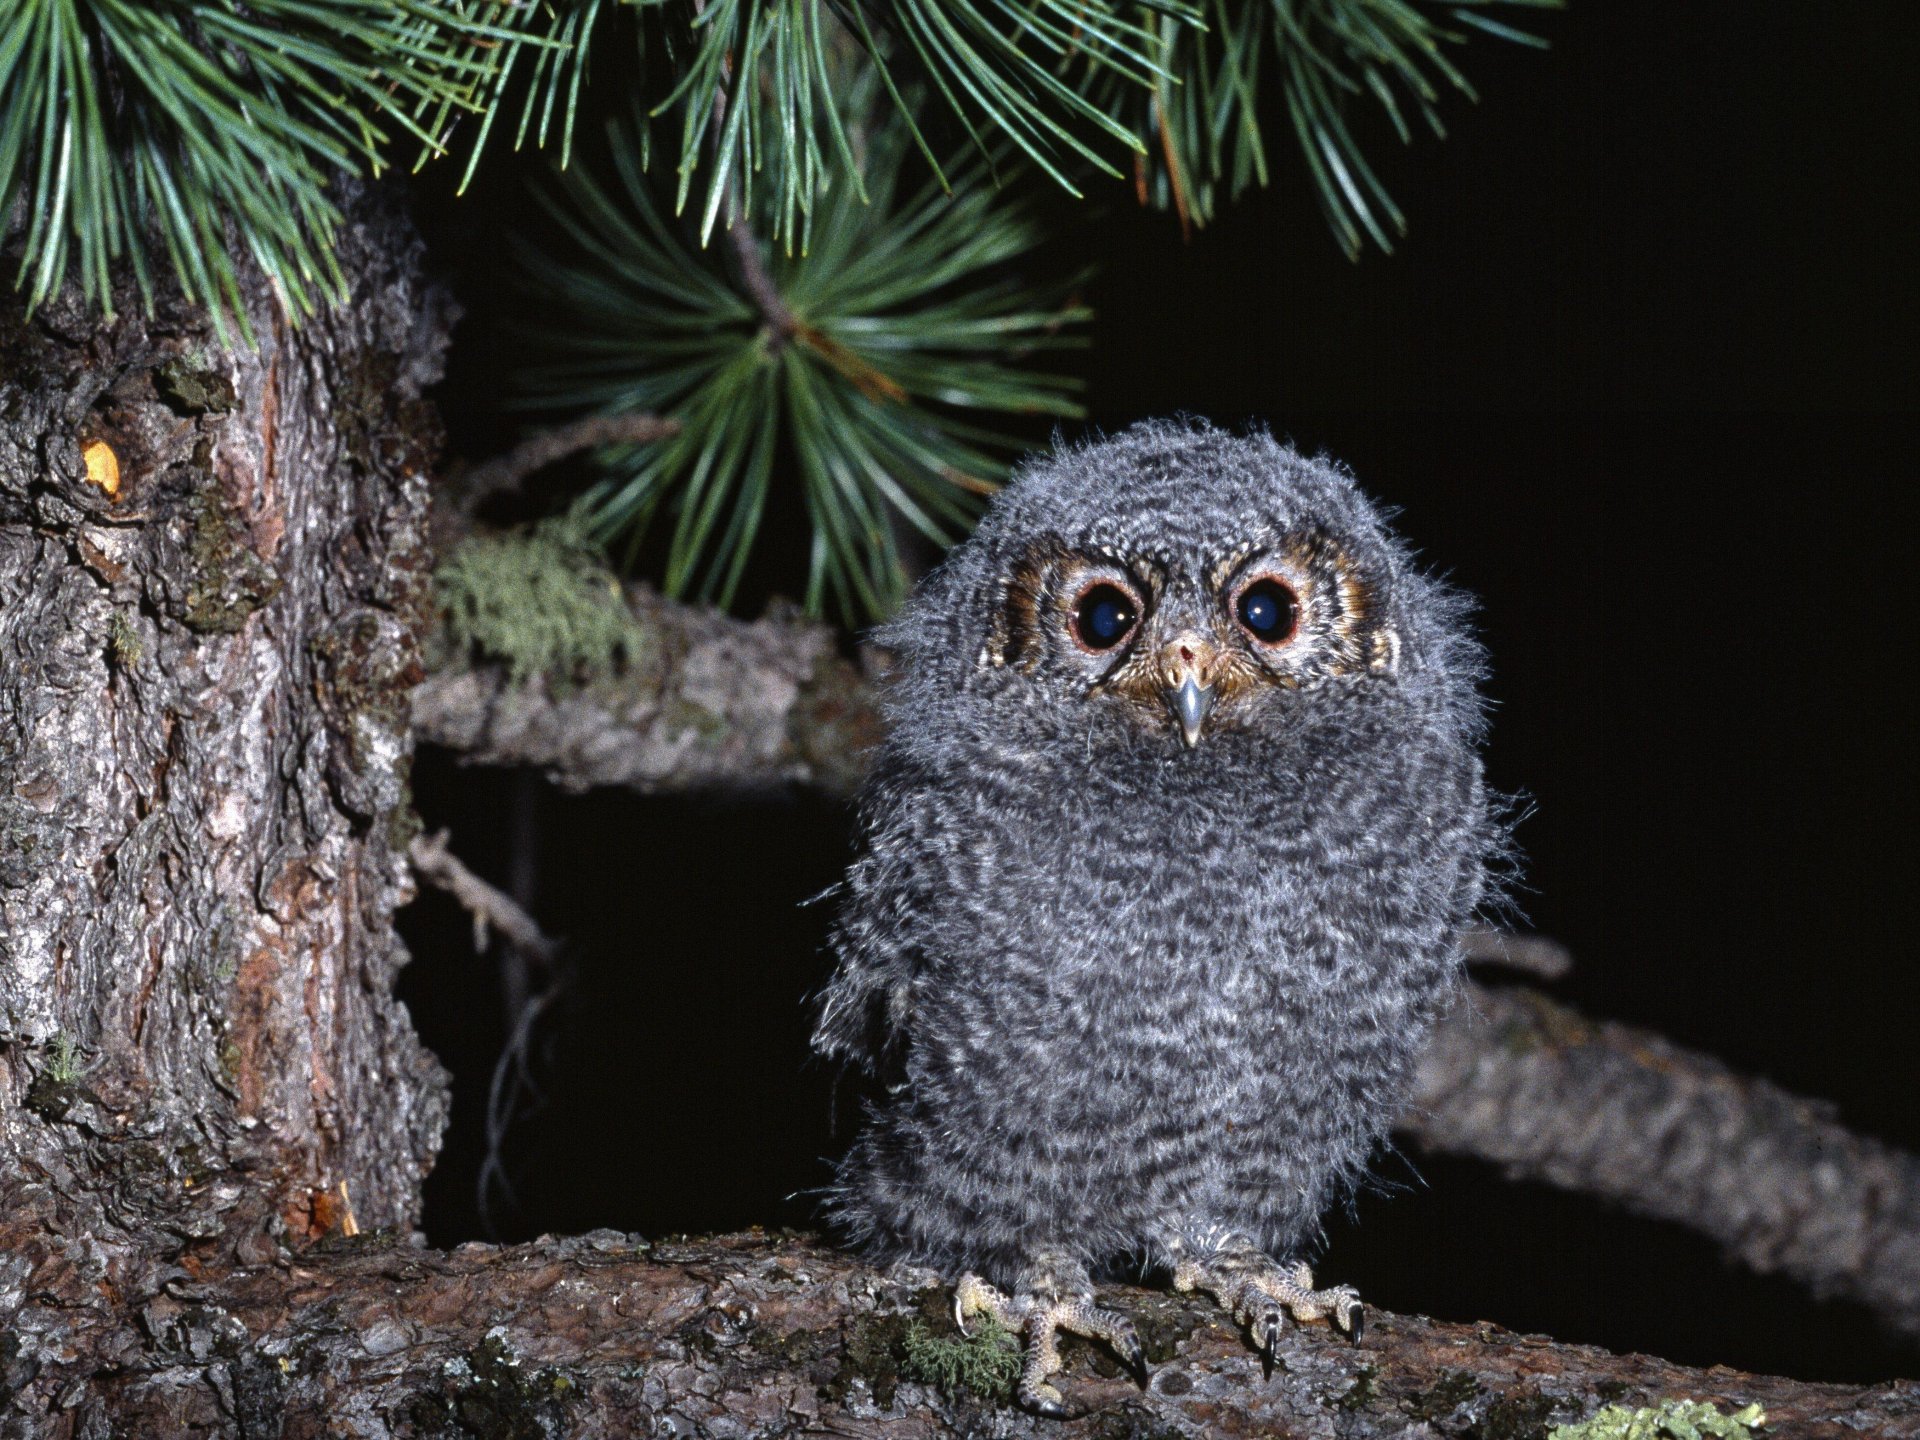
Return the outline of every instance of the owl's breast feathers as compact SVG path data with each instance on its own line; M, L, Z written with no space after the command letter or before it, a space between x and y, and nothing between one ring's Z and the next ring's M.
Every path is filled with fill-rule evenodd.
M1158 1045L1171 1019L1121 1006L1120 998L1158 991L1175 1008L1186 990L1232 996L1256 1028L1277 1012L1309 1009L1337 989L1391 982L1409 1003L1426 1003L1452 970L1452 938L1479 900L1479 867L1459 863L1485 824L1476 763L1466 746L1416 746L1384 726L1370 747L1349 736L1343 754L1304 765L1275 763L1271 741L1144 757L1092 774L1074 756L1011 752L990 737L954 748L943 774L896 754L883 760L872 791L868 853L855 865L837 943L842 967L828 993L817 1045L869 1066L904 1040L944 1024L942 1000L957 988L998 998L1009 1026L1057 1025L1056 1044L1127 1029Z

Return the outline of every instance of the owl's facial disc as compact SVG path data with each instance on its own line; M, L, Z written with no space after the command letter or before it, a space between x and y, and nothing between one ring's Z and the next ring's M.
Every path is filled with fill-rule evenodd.
M1342 542L1320 527L1264 532L1241 544L1194 556L1150 554L1045 533L1016 552L1000 578L992 622L978 662L984 670L1016 671L1069 706L1092 705L1108 716L1128 714L1138 726L1191 753L1212 735L1258 727L1277 697L1395 666L1398 638L1387 625L1375 577Z

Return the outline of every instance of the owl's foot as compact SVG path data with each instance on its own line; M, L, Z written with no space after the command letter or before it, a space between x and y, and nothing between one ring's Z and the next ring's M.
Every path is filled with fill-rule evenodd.
M1253 1249L1216 1254L1203 1261L1182 1257L1174 1271L1174 1287L1181 1291L1202 1290L1212 1295L1243 1327L1270 1370L1285 1315L1301 1323L1328 1318L1357 1345L1364 1329L1364 1308L1356 1291L1347 1285L1315 1290L1312 1272L1303 1262L1284 1266Z
M1090 1295L1047 1297L1029 1291L1009 1296L969 1273L955 1288L955 1320L965 1335L969 1316L988 1315L1004 1328L1022 1335L1024 1359L1015 1395L1019 1405L1047 1418L1068 1419L1072 1413L1059 1389L1050 1380L1062 1368L1057 1335L1063 1331L1104 1342L1136 1375L1143 1387L1148 1382L1144 1349L1131 1321L1121 1313L1095 1306Z

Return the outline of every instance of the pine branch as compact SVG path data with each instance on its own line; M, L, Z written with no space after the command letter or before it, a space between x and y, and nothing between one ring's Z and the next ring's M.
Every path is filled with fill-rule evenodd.
M495 114L507 104L514 65L531 52L534 77L521 122L523 138L539 101L544 140L562 87L569 97L561 128L570 125L589 28L602 0L588 0L560 11L497 0L35 0L12 0L0 10L0 221L21 240L21 264L14 281L38 307L76 276L89 303L112 313L115 274L125 266L150 307L157 251L190 299L245 330L235 270L246 256L266 274L293 320L346 293L332 250L342 220L329 188L337 176L374 174L408 152L440 154L457 119L474 115L481 123L476 152Z
M956 170L951 194L932 178L910 187L913 138L901 122L882 119L879 79L868 70L850 76L843 100L863 134L865 194L842 182L815 196L806 253L762 252L760 238L778 227L768 194L730 220L720 255L665 217L641 168L641 142L629 126L611 131L612 187L575 168L544 201L574 241L574 256L522 243L518 249L541 320L529 336L543 358L522 380L527 403L558 411L651 411L674 416L682 429L660 445L603 452L605 479L587 498L598 534L635 541L658 521L670 521L663 589L728 605L754 553L779 454L791 455L814 531L806 609L856 616L886 613L905 589L900 527L943 546L967 528L1018 442L974 417L1077 414L1073 380L1022 363L1084 342L1076 330L1088 313L1055 288L1023 284L1007 273L1041 238L1025 210L992 190L983 165ZM730 125L746 108L721 106Z
M667 92L653 112L680 115L677 212L705 185L698 209L703 244L730 194L788 252L808 247L816 202L834 179L863 194L867 161L856 141L870 117L849 69L870 70L895 118L943 187L976 182L932 148L918 114L925 92L961 121L982 157L1017 156L1077 195L1085 178L1131 158L1141 195L1206 224L1222 199L1270 175L1258 104L1263 72L1279 67L1279 93L1331 226L1351 253L1369 239L1387 249L1406 223L1369 165L1347 117L1352 101L1377 101L1404 140L1415 117L1440 134L1439 92L1473 93L1445 52L1475 32L1532 44L1538 39L1492 14L1495 6L1554 6L1553 0L1022 0L718 0L701 8L682 45L648 47L646 25L634 20L640 85ZM339 174L373 174L412 151L424 160L470 135L464 187L502 117L514 122L514 146L555 139L565 166L593 43L615 9L660 10L656 0L16 0L0 12L0 218L21 243L17 284L37 306L74 276L91 303L111 311L115 271L124 266L150 305L156 260L171 268L188 297L236 320L234 262L244 254L272 279L293 319L345 294L331 250L340 220L327 186ZM722 103L735 73L742 103Z

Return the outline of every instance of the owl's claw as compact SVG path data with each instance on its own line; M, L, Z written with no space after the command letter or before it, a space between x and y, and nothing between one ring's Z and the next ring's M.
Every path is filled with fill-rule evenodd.
M1129 1323L1126 1330L1114 1347L1123 1364L1128 1368L1143 1391L1149 1387L1151 1377L1143 1344Z
M1021 1406L1046 1418L1067 1419L1075 1414L1051 1379L1061 1368L1057 1334L1063 1331L1102 1341L1133 1371L1144 1389L1149 1380L1144 1347L1131 1321L1122 1314L1096 1306L1088 1296L1047 1299L1030 1292L1009 1296L970 1273L955 1288L955 1315L963 1334L967 1334L964 1318L975 1313L989 1315L1004 1328L1021 1334L1025 1355L1015 1397Z
M1042 1385L1029 1388L1023 1384L1018 1390L1016 1397L1021 1405L1043 1418L1062 1420L1074 1418L1074 1411L1052 1385Z
M1282 1328L1282 1317L1278 1309L1268 1310L1256 1327L1254 1337L1257 1348L1263 1351L1271 1360L1275 1353Z
M1364 1305L1350 1285L1315 1290L1311 1270L1302 1263L1284 1267L1248 1246L1216 1254L1204 1263L1190 1258L1180 1260L1173 1281L1177 1290L1203 1289L1214 1296L1245 1327L1269 1377L1277 1357L1277 1345L1284 1315L1300 1322L1327 1319L1358 1346L1364 1330Z
M1271 1380L1276 1364L1278 1342L1282 1327L1282 1316L1276 1308L1267 1311L1252 1328L1252 1340L1261 1360L1264 1379Z

